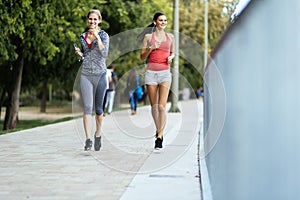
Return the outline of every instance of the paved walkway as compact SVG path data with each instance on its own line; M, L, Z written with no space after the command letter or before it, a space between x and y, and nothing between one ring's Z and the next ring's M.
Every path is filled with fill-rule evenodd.
M191 100L178 103L181 113L168 113L168 118L164 140L164 148L158 151L153 149L155 129L152 120L149 106L139 107L137 115L131 116L128 110L114 112L104 118L102 140L103 146L99 152L91 151L87 152L83 151L84 135L81 118L0 136L0 189L0 199L92 199L115 200L120 199L124 200L145 199L187 199L196 200L201 199L199 177L198 153L199 133L202 117L202 102L197 100Z

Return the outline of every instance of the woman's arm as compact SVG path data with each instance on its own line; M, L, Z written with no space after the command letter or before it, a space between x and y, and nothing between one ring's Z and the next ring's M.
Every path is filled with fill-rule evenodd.
M102 39L100 38L100 34L97 34L96 41L97 39L98 46L102 56L105 57L109 56L108 55L109 47L109 37L107 33L105 31L102 35Z
M98 44L99 50L103 50L105 47L99 35L96 37L96 39Z
M154 49L158 48L160 44L157 42L155 42L155 43L151 45L150 43L152 34L146 34L143 40L141 52L140 57L142 61L144 61Z
M74 46L75 53L77 56L82 57L83 55L83 54L80 49L81 48L75 47Z
M168 33L168 35L171 41L170 54L170 56L168 58L168 63L171 64L173 59L174 59L175 55L175 44L174 35L170 33Z
M90 29L89 32L91 32L95 37L97 41L98 45L100 51L104 49L105 48L105 44L104 46L103 42L100 37L100 33L98 29Z

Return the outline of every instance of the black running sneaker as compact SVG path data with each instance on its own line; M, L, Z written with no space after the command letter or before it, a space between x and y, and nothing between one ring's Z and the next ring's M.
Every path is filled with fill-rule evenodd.
M92 141L89 139L87 139L85 143L84 151L85 150L86 151L91 150L92 146Z
M157 149L161 149L162 147L162 139L161 138L157 138L155 142L155 147L153 148Z
M94 147L95 151L99 151L101 146L101 135L100 137L96 137L96 135L94 136L95 142Z

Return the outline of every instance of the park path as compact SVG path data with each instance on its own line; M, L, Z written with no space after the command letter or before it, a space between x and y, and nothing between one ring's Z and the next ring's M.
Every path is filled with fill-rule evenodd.
M84 138L82 123L82 118L76 118L72 120L8 134L0 136L0 189L0 199L95 199L113 200L118 199L128 200L141 199L154 199L159 193L159 198L166 199L201 199L200 190L198 156L199 132L202 120L202 102L198 100L190 100L178 103L181 113L168 113L168 118L164 140L164 147L161 151L153 150L155 129L153 125L149 106L139 107L137 115L131 116L128 110L116 111L104 118L102 140L103 146L99 152L91 151L83 152Z

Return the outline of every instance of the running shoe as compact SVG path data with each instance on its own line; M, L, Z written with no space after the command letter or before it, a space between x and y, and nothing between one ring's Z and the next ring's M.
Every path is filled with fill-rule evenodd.
M87 139L85 143L84 151L85 150L86 151L91 150L92 146L92 141L89 139Z
M157 149L161 149L162 147L162 139L161 138L157 138L155 142L155 147L153 148Z
M94 137L95 141L95 143L94 147L95 151L99 151L101 146L101 136L97 137L96 138L96 134Z

